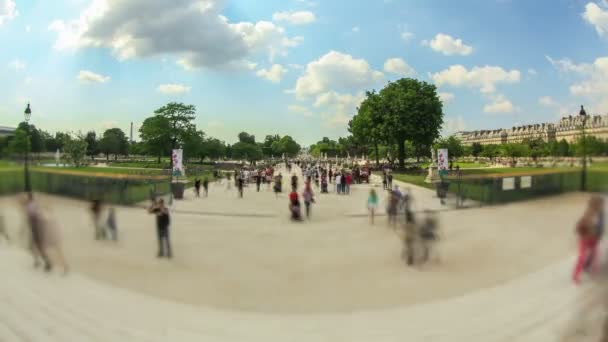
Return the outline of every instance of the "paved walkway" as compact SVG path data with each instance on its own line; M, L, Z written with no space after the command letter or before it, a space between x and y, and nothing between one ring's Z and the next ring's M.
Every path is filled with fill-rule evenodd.
M0 341L417 341L561 341L596 341L604 295L596 292L599 287L587 279L579 289L570 284L570 274L575 246L572 228L584 205L585 195L575 194L501 207L442 212L441 262L422 268L409 268L399 259L402 243L383 217L372 227L364 216L368 185L354 187L352 196L318 195L311 222L289 223L286 194L277 197L268 189L258 193L248 186L243 200L220 184L211 187L210 199L194 199L190 190L185 200L176 203L172 217L172 234L175 256L172 261L155 259L154 218L138 208L116 208L121 238L118 244L94 241L87 203L49 196L39 198L62 228L65 249L73 272L66 277L36 272L31 267L31 258L14 244L6 248L0 241L0 308ZM13 237L23 221L14 199L0 198L0 207ZM437 202L428 191L415 192L419 207ZM229 216L233 214L263 214L267 216ZM588 302L591 308L580 313Z

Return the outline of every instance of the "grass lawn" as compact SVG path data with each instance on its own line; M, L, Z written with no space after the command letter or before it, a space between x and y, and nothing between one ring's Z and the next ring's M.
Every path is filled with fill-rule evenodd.
M435 189L434 185L432 184L425 183L424 181L426 177L426 174L412 174L398 173L394 173L393 175L394 179L400 181L427 188L431 189Z
M82 173L93 173L121 175L147 175L154 176L163 175L162 170L135 169L124 168L108 167L41 167L37 166L32 168L33 169L43 171L50 171L59 172L66 171Z

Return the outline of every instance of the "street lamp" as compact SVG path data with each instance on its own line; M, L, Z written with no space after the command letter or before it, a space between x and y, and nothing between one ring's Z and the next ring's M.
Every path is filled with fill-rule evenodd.
M31 189L29 169L29 155L30 141L29 122L32 113L29 102L24 112L24 117L26 124L26 138L25 155L24 172L25 188L25 192L31 193Z
M585 110L584 109L583 105L581 105L581 108L579 114L582 118L582 140L583 156L582 163L581 186L581 191L586 191L586 184L587 162L586 141L585 128L587 119L587 115Z

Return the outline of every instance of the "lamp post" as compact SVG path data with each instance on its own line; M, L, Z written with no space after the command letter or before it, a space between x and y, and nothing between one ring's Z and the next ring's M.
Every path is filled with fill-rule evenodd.
M587 115L582 104L579 114L582 118L582 144L583 152L581 182L581 191L586 191L587 161L586 141L585 128L587 119Z
M24 112L24 117L26 124L26 136L25 157L24 170L25 192L31 193L31 189L29 169L29 154L30 142L29 121L31 117L31 110L29 102Z

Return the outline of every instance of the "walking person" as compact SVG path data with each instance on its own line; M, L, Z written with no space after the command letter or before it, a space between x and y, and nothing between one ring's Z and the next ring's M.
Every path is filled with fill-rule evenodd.
M172 258L172 253L170 241L170 233L169 229L170 223L169 209L165 206L163 198L161 198L149 208L149 213L155 214L156 218L157 231L157 235L159 247L157 257L160 258L165 257Z
M197 198L200 198L200 194L201 180L197 177L195 180L194 186L195 188L195 194Z
M27 222L29 226L29 245L34 261L34 267L39 267L41 258L44 265L44 270L48 272L51 271L52 267L51 261L48 257L43 241L43 220L37 204L34 200L32 194L28 193L26 198L23 204L24 206Z
M260 188L262 181L262 177L259 172L256 176L256 188L257 192L260 192Z
M344 194L346 194L346 176L344 170L341 174L340 185L341 183L341 192Z
M387 186L390 190L393 186L393 177L392 172L389 171L387 178Z
M573 274L573 280L576 284L580 284L580 275L585 268L588 263L590 268L595 268L597 265L597 249L600 235L602 231L598 229L598 224L601 220L603 206L603 202L602 198L598 196L594 196L590 200L588 205L582 217L577 224L576 230L579 240L579 255L576 262Z
M209 181L207 177L205 177L202 184L203 185L204 197L207 198L208 196L209 185Z
M329 184L331 184L332 180L332 179L334 176L332 168L330 166L328 175L329 177Z
M306 212L306 218L309 219L310 217L310 209L311 205L315 202L314 199L314 194L311 187L310 181L306 183L305 188L305 189L302 195L304 200Z
M113 241L117 241L117 225L116 221L115 208L110 208L109 211L106 226L110 234L111 238Z
M297 191L298 179L298 178L294 173L291 178L291 183L292 189L293 191Z
M275 177L275 181L274 188L275 196L278 197L278 194L282 192L282 175L279 173L280 174Z
M350 195L351 187L351 186L353 182L353 178L351 174L349 173L348 173L345 178L345 183L346 187L345 192L346 194Z
M294 190L289 194L289 207L291 215L291 220L294 221L300 221L302 220L301 215L301 208L299 198L297 193L294 188Z
M94 235L96 240L105 239L105 230L101 219L102 205L100 200L94 199L92 202L90 209L93 217L94 229L95 234Z
M237 185L238 189L239 198L243 198L243 195L244 181L242 177L239 177L237 181Z
M342 189L341 182L341 175L338 173L336 173L335 180L336 189L336 193L339 195L340 194Z
M383 189L386 190L388 189L387 184L388 186L388 181L386 171L383 171Z
M375 214L376 209L377 211L378 203L378 196L375 190L376 189L370 189L370 190L367 202L367 206L369 213L370 217L370 221L372 225L374 224Z

